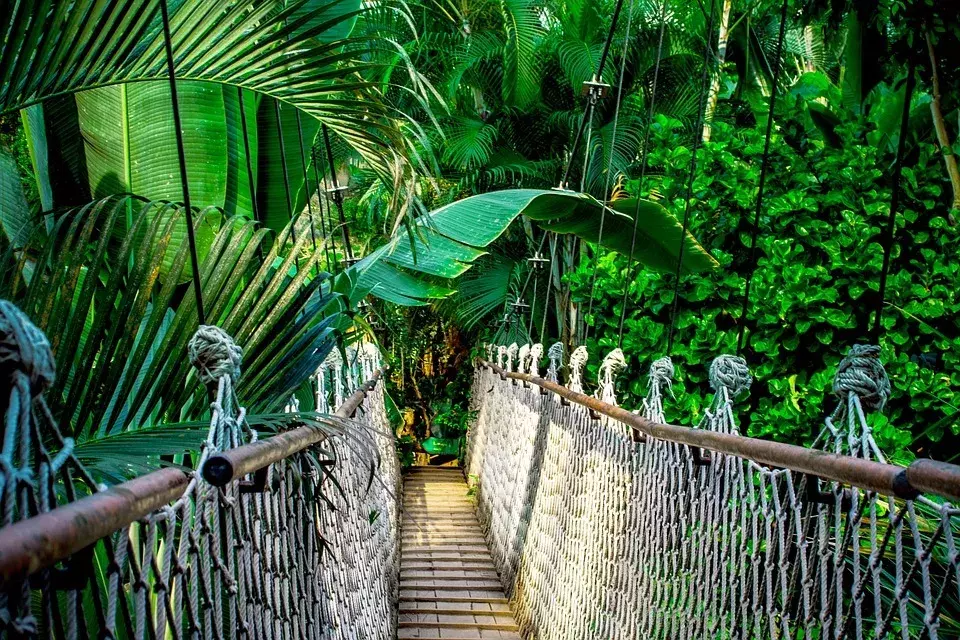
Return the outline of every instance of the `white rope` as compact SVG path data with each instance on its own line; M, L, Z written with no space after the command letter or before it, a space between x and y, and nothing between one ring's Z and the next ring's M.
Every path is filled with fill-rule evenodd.
M960 554L955 541L960 533L960 514L954 506L923 499L906 502L835 483L822 483L818 493L811 478L745 460L653 439L636 444L627 430L609 420L592 420L581 405L556 403L536 390L501 381L492 370L476 371L473 397L476 420L468 435L468 472L476 478L478 511L523 634L538 640L756 638L946 638L957 626L944 605L960 593ZM880 459L864 406L879 406L888 383L870 349L855 348L841 366L835 384L842 403L826 421L819 443L827 451ZM710 382L716 394L697 427L722 433L739 434L733 403L747 393L752 382L744 361L723 355L710 364ZM642 412L649 420L664 422L664 397L672 394L673 364L666 358L652 364ZM598 397L609 398L622 359L614 353L600 367ZM578 348L571 357L569 386L580 385L586 351ZM560 367L561 349L551 347L548 377Z

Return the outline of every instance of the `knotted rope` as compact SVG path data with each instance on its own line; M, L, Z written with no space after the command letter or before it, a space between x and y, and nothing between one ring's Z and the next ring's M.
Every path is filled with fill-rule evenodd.
M535 343L530 350L530 355L529 372L532 376L539 377L539 368L543 353L543 345L540 343Z
M619 372L626 368L626 363L623 352L620 348L616 348L607 355L603 360L599 369L598 376L598 387L595 397L609 404L616 405L615 379Z
M751 384L751 376L745 360L741 356L721 355L714 359L709 370L709 379L711 387L718 392L724 389L728 391L732 399L743 392L748 390Z
M69 461L75 462L72 439L62 437L56 425L52 423L54 443L62 448L51 462L44 442L37 442L35 436L38 432L33 410L35 404L42 415L50 415L42 395L54 383L56 368L49 341L21 310L7 300L0 300L0 375L6 381L8 390L3 426L3 442L0 454L0 519L4 527L34 515L31 503L38 512L45 512L56 506L50 502L60 469ZM32 635L38 632L38 622L31 612L31 593L29 581L22 581L8 586L0 595L0 630L7 629L15 634ZM92 490L97 490L93 482L88 482ZM35 447L40 455L35 455Z
M582 371L588 359L588 353L585 346L579 346L573 352L570 357L569 364L569 376L567 384L568 388L577 392L583 392L582 379Z
M563 364L563 357L564 353L563 344L560 342L556 342L549 348L548 353L549 364L547 372L547 379L552 382L559 382L559 371Z
M227 333L218 327L210 325L201 325L187 344L189 361L197 370L200 379L205 385L209 385L228 375L234 382L239 379L241 372L242 350Z
M529 367L530 346L528 342L519 348L518 357L518 373L528 373Z
M54 359L49 342L44 334L15 305L5 300L0 300L0 375L10 381L11 386L18 384L17 378L22 375L28 380L30 390L33 395L39 395L51 386L55 378L56 370Z
M518 345L514 341L506 350L506 372L514 372L514 360L517 355L519 349Z
M666 422L663 406L663 390L667 388L673 396L672 384L675 371L672 361L667 355L651 363L648 376L648 390L643 402L642 415L653 422L662 423Z
M845 400L852 394L856 395L866 409L879 411L883 410L891 391L891 386L883 364L879 361L880 347L875 345L854 345L840 363L833 384L833 392Z

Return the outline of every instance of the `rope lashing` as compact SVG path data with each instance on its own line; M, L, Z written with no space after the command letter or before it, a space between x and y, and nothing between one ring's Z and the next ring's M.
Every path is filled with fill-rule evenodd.
M878 411L883 410L891 392L891 385L884 367L880 360L880 347L875 345L854 345L840 362L833 383L833 393L846 400L851 393L857 395L865 408Z
M672 397L673 393L672 383L675 373L675 369L671 359L665 356L653 362L650 366L648 376L648 390L643 402L642 415L652 421L660 423L666 422L662 401L664 388L669 390Z
M607 355L603 360L600 366L598 374L598 389L595 397L609 404L616 405L615 380L617 375L626 368L626 363L623 351L619 348L616 348Z
M528 362L530 354L530 345L527 343L520 347L518 353L518 373L528 373L529 369L529 365Z
M227 333L218 327L210 325L201 325L190 340L187 346L189 360L197 370L200 380L207 386L214 384L223 376L229 376L235 381L239 379L241 373L242 355L242 350Z
M570 357L569 364L569 375L567 383L567 387L576 392L583 393L582 376L582 371L588 359L588 352L585 346L579 346L573 352Z
M56 368L50 344L43 332L33 324L23 312L9 301L0 300L0 375L9 381L11 386L16 385L16 378L22 374L28 378L31 393L37 395L49 388L55 380Z
M506 348L505 354L506 356L506 371L510 372L514 372L514 361L518 353L519 348L516 342L514 342Z
M485 369L476 371L472 407L477 418L468 434L467 473L475 479L478 518L483 523L493 562L505 584L520 628L542 640L661 638L901 638L944 638L948 619L946 598L956 593L960 508L892 487L895 496L860 484L856 470L870 465L851 464L847 481L818 479L789 465L771 467L730 450L713 454L673 439L643 438L604 419L595 422L580 403L541 402ZM832 417L837 424L818 439L825 452L880 462L884 457L872 436L858 395L873 392L857 382ZM750 379L743 359L724 355L713 364L711 379L717 391L697 428L719 435L740 435L732 396L747 389ZM670 383L673 365L663 358L652 366L644 417L664 424L660 392ZM877 375L875 351L859 346L841 370L841 381L860 366ZM579 371L583 351L570 367Z
M549 348L548 353L549 365L546 375L546 379L552 382L559 382L559 372L563 365L564 348L562 342L556 342Z
M712 388L719 393L724 388L729 392L731 399L736 397L750 388L752 378L745 360L741 356L721 355L714 359L709 369L709 381Z
M530 362L528 371L532 376L539 377L539 368L543 353L543 345L540 343L535 343L530 350Z

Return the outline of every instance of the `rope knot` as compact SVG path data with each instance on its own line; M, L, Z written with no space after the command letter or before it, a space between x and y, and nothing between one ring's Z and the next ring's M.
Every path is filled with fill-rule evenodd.
M56 372L55 362L49 342L43 332L31 322L29 318L22 311L9 301L0 300L0 373L7 380L12 381L17 372L25 373L30 381L31 392L36 395L48 389L54 381Z
M585 346L578 346L572 353L569 360L569 375L567 385L571 390L578 392L583 392L582 379L582 370L588 359L588 352Z
M669 356L665 356L653 362L650 366L648 377L649 385L650 389L656 389L659 395L659 390L666 388L673 394L672 383L675 373L675 368Z
M549 364L547 374L547 379L553 382L557 382L559 377L559 370L563 364L563 355L564 351L562 342L556 342L549 348L548 353Z
M516 342L515 342L508 346L505 352L506 358L506 372L514 372L513 364L519 350L519 347Z
M712 388L719 392L722 388L726 388L732 397L736 397L743 392L749 390L752 380L749 370L745 361L741 356L721 355L713 360L709 373L709 380Z
M845 400L852 393L858 396L863 406L870 410L882 410L891 392L891 386L885 370L880 360L880 347L876 345L854 345L840 363L833 384L833 392Z
M528 361L530 354L530 345L527 343L520 347L518 353L518 371L521 373L528 373Z
M530 350L529 373L534 376L539 376L539 371L540 361L543 355L543 345L540 343L535 343Z
M205 385L217 382L222 376L228 376L234 381L239 380L242 357L242 350L227 333L218 327L210 325L201 325L190 340L187 347L190 361L198 371L200 379Z

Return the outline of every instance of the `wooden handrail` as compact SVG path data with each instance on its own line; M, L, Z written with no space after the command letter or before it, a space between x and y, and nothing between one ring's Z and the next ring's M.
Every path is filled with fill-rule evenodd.
M805 447L742 436L653 422L639 415L539 377L528 374L507 371L492 363L481 359L482 366L488 367L503 377L530 383L624 424L641 434L654 438L700 448L851 485L883 494L912 499L925 492L960 501L960 466L923 459L915 461L908 467L884 463L811 449Z
M178 468L164 468L114 486L108 489L0 529L0 588L15 580L21 580L35 572L53 565L179 498L189 483L191 476ZM207 477L209 465L216 459L214 477L219 480L229 473L229 478L221 484L211 481L220 486L296 453L322 440L324 436L319 429L303 426L266 439L211 456L205 465L203 475ZM345 401L334 415L340 418L351 417L384 372L380 369Z

